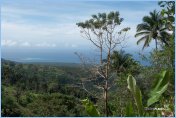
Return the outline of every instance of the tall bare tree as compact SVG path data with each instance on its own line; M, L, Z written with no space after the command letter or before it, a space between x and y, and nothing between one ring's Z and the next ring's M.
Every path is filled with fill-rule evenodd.
M127 32L130 28L126 27L128 28L119 29L118 25L119 26L123 20L123 18L120 18L119 12L111 12L107 14L105 13L100 13L97 15L92 15L92 18L89 20L87 20L84 22L77 23L78 27L82 28L81 29L81 32L86 39L90 40L96 47L100 49L100 65L98 66L95 67L97 68L93 71L98 75L95 77L102 77L100 78L104 80L103 85L97 84L97 87L103 89L103 95L105 112L104 112L106 116L109 116L108 105L108 91L110 88L109 81L111 77L112 79L113 74L110 72L111 70L110 66L111 62L111 55L112 51L116 48L118 44L122 44L122 41L124 41ZM103 62L103 56L102 58L103 51L106 55L106 62Z
M102 59L103 61L103 42L104 44L103 37L103 27L106 21L104 21L103 16L103 15L107 15L103 13L103 14L98 13L100 14L96 15L92 15L92 18L89 20L87 20L84 22L77 23L78 27L82 28L81 29L81 33L85 35L82 36L84 37L92 42L100 51L100 64L104 63L103 62Z

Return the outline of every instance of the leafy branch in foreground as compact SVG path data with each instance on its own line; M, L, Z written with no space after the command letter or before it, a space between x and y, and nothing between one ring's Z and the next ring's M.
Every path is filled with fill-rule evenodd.
M132 93L137 106L138 112L138 113L141 117L143 114L143 107L142 100L142 96L141 92L139 88L136 84L136 81L132 75L129 75L127 79L128 87L128 88L131 92Z
M157 102L157 100L158 102L164 92L166 91L169 84L170 76L170 75L168 71L163 71L163 72L159 74L154 84L153 85L153 86L149 94L150 98L148 99L147 104L148 107Z
M161 98L164 92L166 92L167 89L169 84L170 76L169 71L163 71L156 76L156 81L155 81L149 94L149 98L147 102L147 105L146 106L148 107L159 101L160 101ZM147 114L144 114L144 109L142 100L142 96L141 91L136 84L136 82L135 78L131 75L129 75L127 79L128 87L127 87L131 92L133 96L137 107L139 117L140 116L144 116ZM126 114L128 117L131 113L132 115L133 107L130 105L127 106ZM160 115L159 112L154 112L158 115L156 116ZM166 112L161 112L162 116L163 114L164 113Z
M100 116L99 112L98 111L95 107L93 103L88 99L84 99L83 101L82 99L82 102L89 116L97 117Z

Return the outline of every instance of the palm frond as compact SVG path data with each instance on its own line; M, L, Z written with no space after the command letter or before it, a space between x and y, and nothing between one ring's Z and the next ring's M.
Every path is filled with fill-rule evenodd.
M149 34L145 41L142 49L145 49L143 48L148 47L150 42L151 42L151 38Z
M143 18L143 22L144 22L149 25L152 26L154 25L155 21L149 16L144 16Z
M140 23L142 24L138 24L137 27L137 32L144 31L142 30L150 31L151 29L149 25L145 23Z
M137 43L138 44L142 41L144 41L144 44L143 49L148 46L152 39L154 39L165 43L166 44L167 44L167 40L165 39L169 39L168 37L170 36L165 32L166 30L166 26L165 28L163 21L162 23L163 16L157 11L155 10L149 13L151 15L143 17L143 23L137 25L137 32L135 36L135 37L142 36L144 36L138 40ZM166 33L161 33L164 32Z
M144 32L139 32L135 34L135 38L136 37L149 34L151 32L147 31L142 31Z
M148 36L149 38L149 35L148 35L146 35L144 36L137 41L137 45L139 45L141 42L146 40Z

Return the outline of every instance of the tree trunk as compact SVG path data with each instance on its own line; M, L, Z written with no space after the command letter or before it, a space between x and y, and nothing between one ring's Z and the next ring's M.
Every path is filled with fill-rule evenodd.
M108 83L106 79L106 81L104 91L104 98L105 102L104 100L105 106L105 114L107 118L108 116L108 100L107 96L108 90Z
M158 49L157 46L157 39L155 39L156 49L157 50Z
M106 78L105 79L104 99L105 99L105 113L107 118L110 115L108 114L108 95L107 95L108 94L108 77L109 77L109 69L111 68L109 66L110 66L110 56L109 57L110 53L108 54L108 61L107 61L107 65L106 65ZM109 51L110 52L110 51Z
M102 65L103 64L102 57L102 47L100 47L100 64Z
M105 89L104 93L105 91L104 95L105 103L105 113L107 118L109 116L108 109L108 94L107 96L108 92L108 80L109 76L110 64L110 60L111 52L111 48L112 34L110 34L110 39L108 51L107 63L106 68L106 74L105 78L106 76L105 81L105 86L104 91Z

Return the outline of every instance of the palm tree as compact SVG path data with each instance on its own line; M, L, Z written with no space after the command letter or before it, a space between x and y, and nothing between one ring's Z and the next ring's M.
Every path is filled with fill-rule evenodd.
M165 38L169 36L169 33L167 32L163 22L162 21L163 17L160 13L155 10L152 12L150 12L150 16L144 16L143 19L143 23L137 25L137 32L135 36L135 37L139 37L141 38L137 41L137 45L143 41L144 41L143 50L146 47L148 47L152 39L155 40L156 50L157 50L158 41L161 41L162 45L163 43L167 45L168 44L166 39L167 39L169 38Z
M138 62L133 59L132 57L133 56L127 53L124 52L126 51L121 50L119 51L113 51L113 52L111 56L111 61L112 59L111 64L112 69L116 70L117 73L126 72L131 69L132 66L138 65Z

